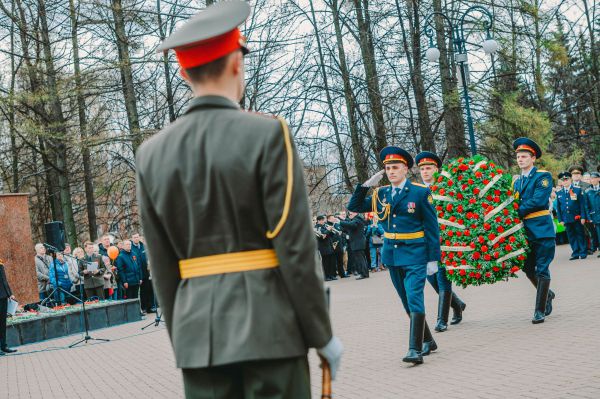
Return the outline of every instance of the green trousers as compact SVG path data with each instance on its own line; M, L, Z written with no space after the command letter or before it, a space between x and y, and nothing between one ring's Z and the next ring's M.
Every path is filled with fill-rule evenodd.
M309 370L307 356L293 358L244 362L215 367L191 369L182 369L186 399L309 399L311 396Z

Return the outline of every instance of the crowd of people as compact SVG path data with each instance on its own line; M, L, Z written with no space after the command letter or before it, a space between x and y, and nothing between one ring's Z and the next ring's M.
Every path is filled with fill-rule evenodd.
M370 272L384 271L385 267L381 261L381 249L383 245L383 228L377 224L377 219L354 212L340 213L333 215L320 215L314 218L314 228L318 246L318 251L321 259L325 281L337 280L338 278L345 278L354 275L357 280L368 278Z
M135 233L129 238L121 240L114 240L111 244L111 235L103 235L97 243L86 241L83 246L72 249L71 245L66 242L64 251L48 254L45 246L41 243L35 244L35 264L36 268L39 299L51 305L68 303L72 304L80 300L103 300L140 299L141 308L143 313L156 313L156 306L148 264L145 246L139 233ZM117 249L119 254L112 254L112 260L109 254L109 249L112 245ZM63 290L54 290L58 287Z

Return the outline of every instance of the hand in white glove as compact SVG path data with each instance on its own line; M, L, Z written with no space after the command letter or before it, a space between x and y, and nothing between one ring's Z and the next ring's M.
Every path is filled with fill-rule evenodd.
M380 182L383 177L384 173L385 175L385 170L381 170L375 174L362 184L363 187L372 187L376 186Z
M330 367L332 380L335 380L337 370L339 367L344 348L340 340L334 335L329 342L325 347L317 349L318 354L327 361Z
M438 272L438 263L437 261L427 262L427 276L432 275Z

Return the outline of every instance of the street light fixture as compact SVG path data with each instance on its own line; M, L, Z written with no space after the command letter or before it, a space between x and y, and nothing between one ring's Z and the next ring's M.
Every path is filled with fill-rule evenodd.
M466 49L466 40L464 26L466 17L474 12L479 12L486 18L483 22L483 28L486 33L486 39L481 45L486 55L492 55L498 50L499 46L497 42L492 37L490 31L493 22L493 18L487 9L480 6L472 6L465 11L460 18L458 23L454 23L447 15L441 12L433 12L426 18L425 25L425 33L429 39L429 47L426 51L425 56L429 62L437 62L440 57L440 51L435 46L433 40L435 34L435 30L432 26L434 16L439 16L445 19L449 26L450 38L452 41L456 61L459 65L460 71L460 79L463 90L463 98L465 105L465 109L472 156L477 154L473 123L470 106L470 100L468 90L468 59Z

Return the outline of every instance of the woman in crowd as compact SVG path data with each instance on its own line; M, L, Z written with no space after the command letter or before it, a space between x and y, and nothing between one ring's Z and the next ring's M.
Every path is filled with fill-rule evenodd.
M76 259L69 258L68 261L72 260L74 264L74 269L70 262L69 267L70 272L69 275L71 280L73 284L72 289L72 294L84 300L86 299L84 290L82 290L83 279L79 273L79 266L78 262L84 259L85 254L83 248L78 247L73 250L73 257ZM81 298L81 294L83 291L83 298Z
M50 281L50 285L55 286L57 282L59 287L68 292L70 292L72 284L69 275L69 266L65 260L62 252L57 252L53 267L50 267L49 273ZM61 304L65 302L65 294L60 291L55 291L55 300Z

